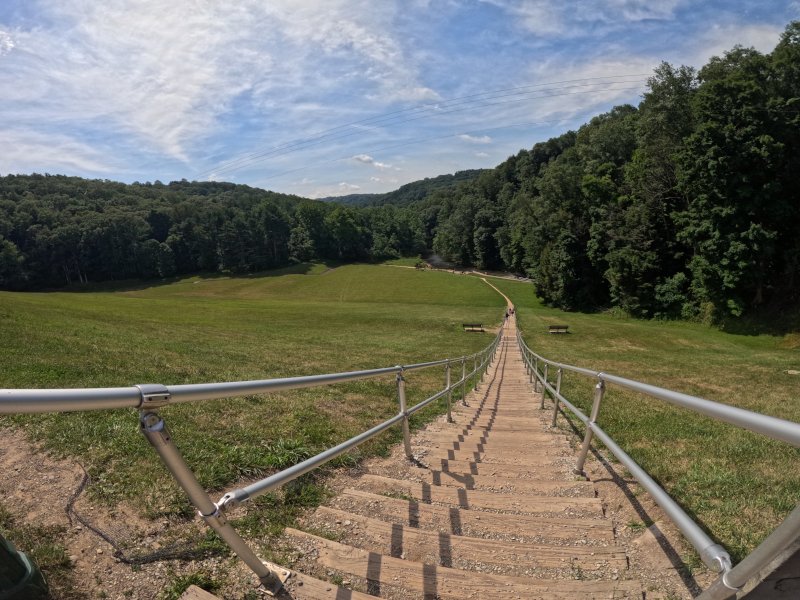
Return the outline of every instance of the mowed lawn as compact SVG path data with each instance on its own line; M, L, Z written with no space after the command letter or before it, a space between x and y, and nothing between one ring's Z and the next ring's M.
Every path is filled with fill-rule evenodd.
M284 377L390 366L457 356L477 351L491 342L492 334L464 334L460 323L473 321L500 325L505 302L494 290L475 278L382 265L355 265L329 269L324 265L303 265L250 278L191 278L162 285L76 293L0 293L0 364L0 388L128 386L139 383L177 384ZM161 409L178 445L206 489L225 490L238 481L272 472L338 443L398 412L394 376L379 379L285 393L171 406ZM56 453L77 457L94 477L88 493L109 504L144 495L151 516L191 513L187 502L138 431L135 409L55 415L0 417L0 425L24 427L28 434ZM443 387L444 371L439 367L407 375L410 404L418 401ZM399 437L395 430L368 445L362 452L381 452ZM434 411L424 411L420 419L430 418Z
M800 334L774 335L735 335L699 324L634 320L605 314L568 313L543 306L533 295L529 284L494 279L490 280L513 300L518 308L519 323L532 350L547 358L638 380L800 423L800 376L787 373L800 368ZM657 400L608 386L598 421L605 430L672 494L676 500L739 560L758 543L800 502L800 450ZM562 392L588 414L591 404L593 382L575 373L564 377ZM569 324L570 335L552 335L546 330L549 324ZM582 436L584 427L575 419Z

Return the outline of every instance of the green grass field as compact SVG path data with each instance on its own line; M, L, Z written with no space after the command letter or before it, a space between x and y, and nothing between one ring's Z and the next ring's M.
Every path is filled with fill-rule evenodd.
M465 335L459 324L466 319L500 323L503 301L489 286L471 278L454 279L447 274L377 266L351 266L329 269L322 265L309 265L259 278L192 278L161 286L102 292L30 294L1 293L0 312L4 340L0 358L6 367L0 376L0 387L85 387L130 385L143 382L171 384L255 379L375 368L471 353L491 342L491 335ZM287 462L275 448L295 448L291 457L315 453L393 415L397 409L394 379L389 378L258 397L178 405L162 410L181 449L206 488L220 489L243 477L258 476ZM111 502L168 487L175 501L163 510L176 510L185 504L136 429L135 411L121 411L5 418L5 422L23 423L29 433L55 452L80 456L95 477L91 492ZM431 369L407 376L410 402L419 401L443 385L442 369ZM381 446L397 436L383 436Z
M530 285L492 278L491 282L508 295L517 306L519 323L529 347L546 358L607 372L782 418L800 422L800 377L786 372L800 369L800 336L796 333L784 335L736 335L694 323L645 321L604 314L567 313L545 307L532 295ZM681 503L684 508L730 551L737 561L762 540L800 500L800 450L677 407L609 386L597 422ZM564 377L562 392L588 414L592 399L591 380L573 373ZM547 332L547 324L569 324L570 335L552 335ZM582 436L584 427L577 421Z
M0 364L0 388L126 386L147 381L168 384L256 379L375 368L458 356L476 351L491 343L492 334L464 334L460 323L471 320L500 324L505 301L481 281L465 277L456 280L449 274L386 266L349 266L303 265L259 276L236 278L191 278L167 284L69 293L0 293ZM213 499L239 481L263 476L324 450L396 414L398 409L394 376L379 379L277 394L177 405L161 409L181 452ZM135 409L84 413L0 417L0 425L20 427L52 453L78 458L93 478L86 493L109 506L134 500L149 518L191 519L193 509L139 432ZM238 520L239 529L260 542L262 556L279 560L269 542L306 507L318 504L325 496L324 470L306 476L279 493L265 495L250 503L246 517ZM63 565L49 558L59 538L52 531L45 536L17 521L15 534L31 542L33 554L57 580L63 577ZM444 370L439 367L407 374L408 404L416 403L444 386ZM395 428L336 461L345 465L358 457L384 452L401 437ZM415 414L411 426L418 426L443 411L442 405ZM212 535L206 542L219 549Z
M346 266L304 265L251 277L190 278L161 285L110 287L73 293L0 293L1 387L85 387L160 383L169 384L278 377L388 366L470 353L491 342L491 334L463 334L461 322L500 323L505 302L478 278L404 268L400 265ZM495 278L489 280L514 300L527 341L543 356L617 374L800 422L800 378L785 371L800 368L797 333L780 337L732 335L698 324L641 321L600 314L566 313L541 306L529 285ZM795 449L658 402L610 388L598 421L738 559L755 545L800 499L800 453ZM162 410L179 447L205 487L220 492L241 480L267 474L337 443L394 414L397 409L393 378L287 393L173 406ZM21 427L53 453L77 457L93 476L89 495L110 505L140 497L149 517L185 518L192 513L187 502L138 431L134 409L80 414L2 417L0 425ZM309 476L286 492L256 499L239 526L263 541L262 554L270 558L269 540L300 512L325 498L324 479ZM417 402L442 386L441 368L409 375L410 402ZM588 411L591 383L576 376L565 377L564 393ZM400 436L393 430L340 463L383 451ZM571 335L547 335L548 323L569 323ZM416 426L437 413L434 409L415 421Z

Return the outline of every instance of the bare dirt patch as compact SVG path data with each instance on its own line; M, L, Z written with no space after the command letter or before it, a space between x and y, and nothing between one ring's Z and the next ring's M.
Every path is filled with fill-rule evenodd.
M129 505L121 505L113 509L94 504L85 493L75 497L86 475L78 462L51 457L29 442L22 431L2 428L0 446L0 494L4 511L18 524L45 528L54 534L54 538L40 542L61 545L69 559L68 577L60 575L48 577L53 599L105 598L150 600L156 598L180 576L201 571L212 576L223 576L230 568L228 559L216 557L189 561L165 561L136 565L125 564L113 547L90 527L112 537L130 556L159 550L175 538L186 539L187 529L201 532L202 524L192 521L172 522L166 519L151 521L141 516L143 512ZM66 512L74 498L73 514ZM19 547L30 554L31 548Z

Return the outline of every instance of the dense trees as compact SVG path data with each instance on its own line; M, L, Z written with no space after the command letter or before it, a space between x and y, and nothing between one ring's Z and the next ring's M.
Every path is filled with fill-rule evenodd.
M572 310L614 305L640 316L737 315L765 303L790 304L800 298L800 53L800 23L790 23L775 50L767 55L738 46L699 70L662 64L657 68L639 107L621 106L595 118L578 130L522 151L495 169L449 193L431 196L425 202L425 210L436 215L434 250L453 261L479 266L493 266L532 276L538 295L549 304Z
M349 261L411 256L430 249L454 263L530 275L538 295L551 305L571 310L616 306L641 317L737 316L759 305L798 303L800 292L800 22L790 23L772 54L737 47L698 70L662 64L655 71L639 106L623 105L595 117L580 128L521 151L492 170L470 171L414 182L381 197L349 198L361 207L311 201L228 183L182 182L128 185L55 176L10 176L0 179L0 288L51 286L110 279L163 277L201 271L251 272L316 258Z
M357 210L328 203L310 201L233 184L182 182L128 185L61 176L33 175L0 177L0 288L20 289L129 278L162 278L177 274L214 271L237 273L265 270L311 259L360 260L418 254L425 248L421 217L408 209L389 206Z

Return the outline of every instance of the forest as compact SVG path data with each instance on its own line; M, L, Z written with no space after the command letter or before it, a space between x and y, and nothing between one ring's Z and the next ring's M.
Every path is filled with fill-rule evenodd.
M712 59L700 71L662 63L655 71L639 106L618 106L579 128L523 151L456 191L435 193L419 207L435 252L458 263L531 275L538 295L551 306L581 310L613 306L640 317L725 318L766 306L797 306L800 293L800 21L788 25L777 47L768 55L741 46Z
M228 183L182 181L126 184L57 175L8 175L0 178L0 289L43 289L110 280L163 278L196 272L255 272L313 259L365 261L434 252L459 265L523 274L532 278L536 292L547 304L568 310L593 310L612 306L643 318L734 318L760 307L797 306L800 292L800 22L792 22L771 54L737 46L699 69L662 63L655 71L638 106L620 105L574 130L521 151L496 167L426 184L416 181L397 201L362 207L310 200Z

